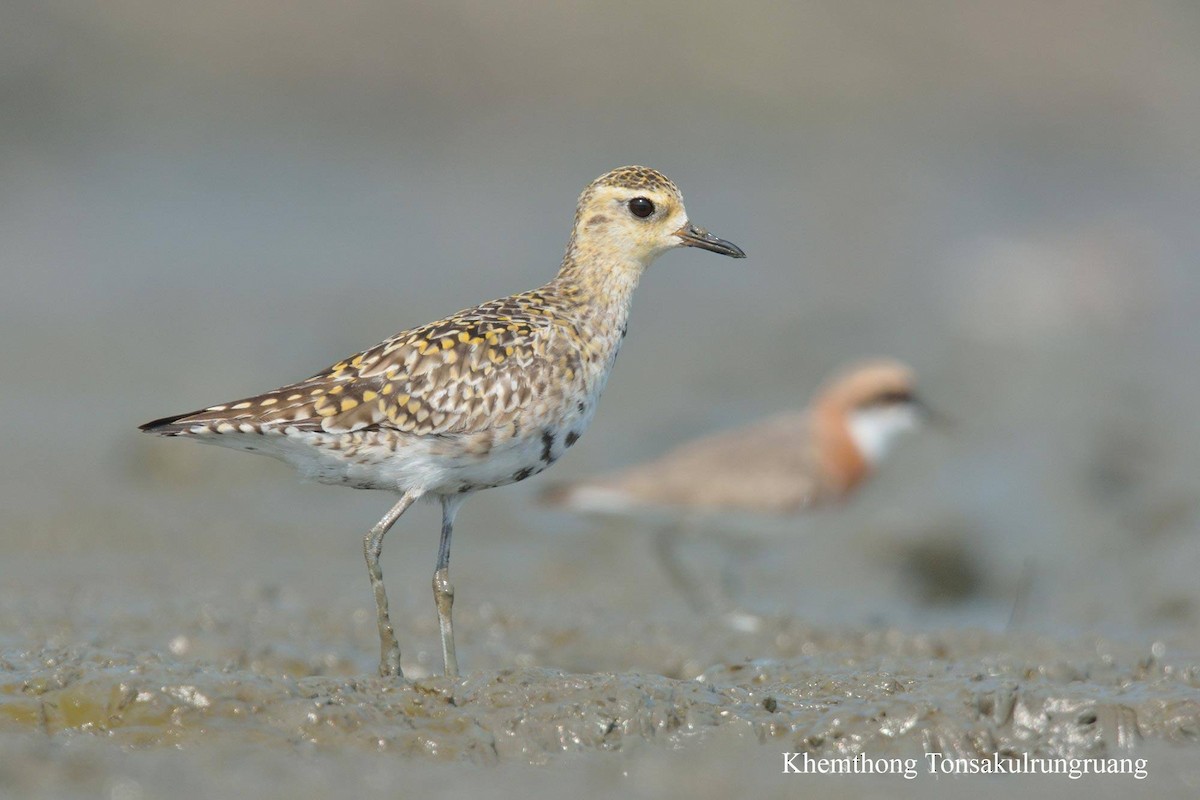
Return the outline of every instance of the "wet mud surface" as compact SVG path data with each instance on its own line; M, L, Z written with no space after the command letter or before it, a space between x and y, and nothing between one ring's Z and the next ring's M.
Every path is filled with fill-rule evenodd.
M546 615L463 614L461 633L468 652L486 663L457 681L425 674L420 662L409 664L410 680L397 681L354 672L367 656L341 659L269 645L245 649L245 631L210 604L161 651L97 646L7 647L0 651L0 745L11 754L0 771L0 788L34 792L42 779L37 764L82 759L78 774L55 770L54 792L82 791L127 772L140 792L180 769L192 786L216 791L220 781L199 766L210 762L256 786L264 769L283 769L288 776L260 784L265 795L288 786L295 797L325 784L300 778L311 768L415 771L431 780L487 786L489 769L536 765L579 781L578 766L587 763L593 790L617 790L629 765L662 774L664 791L682 790L700 752L731 770L755 768L742 778L769 794L789 787L779 770L779 754L918 758L931 751L957 758L1021 757L1095 758L1156 753L1160 763L1183 762L1200 742L1200 659L1173 657L1163 641L1144 649L1096 637L1064 641L1040 635L954 630L918 633L891 628L820 627L784 615L680 619L660 625L609 613L580 624ZM329 640L329 617L298 618L271 599L258 610L258 635L299 633L303 642ZM582 673L546 666L554 660L583 663L607 658L618 671ZM842 790L863 791L869 784L843 778ZM898 781L897 792L915 786L894 776L862 779ZM418 639L432 632L420 627L401 632ZM156 751L173 753L164 763L147 757ZM130 619L119 624L153 626L153 621ZM1174 766L1171 781L1190 774Z

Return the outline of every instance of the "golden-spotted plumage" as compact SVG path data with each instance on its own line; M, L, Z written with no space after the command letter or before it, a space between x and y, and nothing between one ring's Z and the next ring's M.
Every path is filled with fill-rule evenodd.
M174 433L203 433L226 424L252 424L257 432L282 432L289 428L341 434L372 428L424 437L433 434L462 434L508 425L536 404L557 399L568 390L562 383L582 384L581 364L587 350L578 327L583 318L582 310L562 295L544 290L511 296L396 335L305 380L250 398L213 407L170 421Z
M410 504L422 496L439 497L443 506L443 531L435 589L447 674L457 673L450 616L452 593L447 577L451 523L464 497L471 492L519 481L543 470L578 440L592 417L625 334L631 298L644 269L660 252L686 245L743 258L742 250L689 223L678 188L662 174L644 167L624 167L598 178L580 195L571 236L557 277L538 289L495 300L396 335L309 378L262 394L145 424L142 430L267 454L293 464L303 475L323 482L399 492L401 499L366 538L364 545L379 612L383 674L399 674L399 650L391 629L378 559L384 533Z

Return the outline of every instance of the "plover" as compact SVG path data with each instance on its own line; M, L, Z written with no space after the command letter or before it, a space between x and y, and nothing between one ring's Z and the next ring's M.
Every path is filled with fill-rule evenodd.
M818 506L844 502L865 482L891 449L898 435L915 428L932 414L915 393L915 376L908 366L890 359L876 359L851 366L835 374L819 389L806 409L787 412L740 427L696 439L651 461L591 479L548 488L540 497L546 505L587 513L622 516L637 515L657 518L656 551L663 569L694 606L703 607L695 582L681 563L676 544L682 527L706 517L748 513L787 516Z
M379 558L385 533L417 499L438 498L444 515L433 583L446 675L458 675L451 614L454 592L448 574L452 528L456 513L470 493L521 481L544 470L578 440L592 418L627 330L632 295L644 270L659 255L675 247L696 247L736 258L746 257L742 250L690 222L677 185L652 168L630 166L613 170L589 184L578 199L573 227L558 275L538 289L505 297L399 333L308 378L259 395L149 422L141 430L270 455L291 464L305 477L325 483L397 492L400 499L364 538L364 551L376 602L381 649L380 674L402 676L399 647L390 620Z

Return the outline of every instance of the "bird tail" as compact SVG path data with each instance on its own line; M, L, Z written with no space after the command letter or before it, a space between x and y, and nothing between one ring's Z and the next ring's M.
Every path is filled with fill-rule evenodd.
M165 436L176 436L189 434L198 422L202 422L202 420L191 419L201 412L190 412L153 420L138 426L139 430Z

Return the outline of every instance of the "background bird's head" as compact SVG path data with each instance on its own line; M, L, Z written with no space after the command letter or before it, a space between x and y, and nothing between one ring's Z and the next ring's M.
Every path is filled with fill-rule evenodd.
M877 359L858 364L834 376L817 395L815 402L818 407L827 409L843 417L850 436L861 455L868 464L875 465L887 456L899 436L918 427L934 415L915 392L915 376L911 368L900 362L888 359Z

